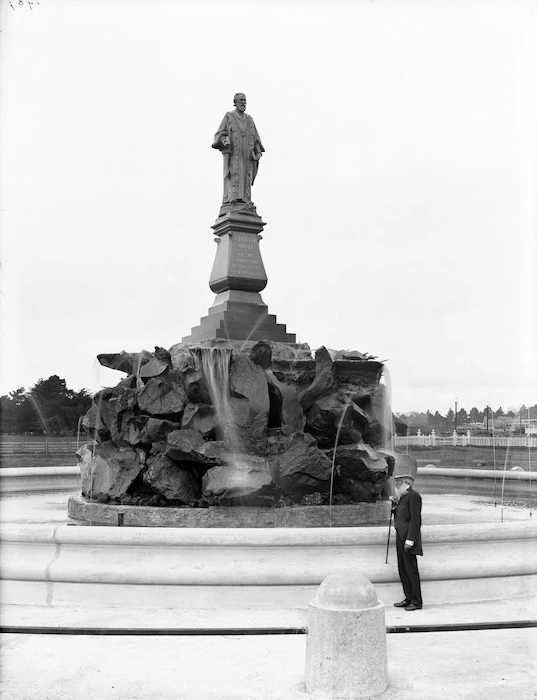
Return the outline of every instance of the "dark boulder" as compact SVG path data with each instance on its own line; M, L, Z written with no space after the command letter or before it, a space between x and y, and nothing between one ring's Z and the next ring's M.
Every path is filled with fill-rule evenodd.
M335 459L336 471L334 481L334 494L341 494L355 502L376 502L379 498L382 490L389 477L390 471L390 465L387 459L364 442L351 445L342 445L338 446ZM327 453L328 458L332 461L334 452L330 449Z
M295 387L279 381L275 376L271 370L266 370L267 381L269 390L270 406L271 415L274 415L270 422L276 427L280 427L283 435L289 435L299 432L303 432L306 423L306 419L300 402L297 395L297 391Z
M121 424L121 430L119 439L132 446L147 446L151 444L151 440L147 437L146 428L149 418L148 416L134 414L132 411L128 411L123 414ZM118 440L113 441L118 445Z
M110 441L101 445L97 445L93 448L84 445L77 453L78 463L82 478L82 495L92 498L104 493L111 498L119 497L125 493L140 473L145 461L145 454L142 450L126 447L119 448Z
M283 451L269 457L270 472L274 481L280 488L282 492L298 503L304 495L319 492L324 496L328 495L331 470L331 462L324 452L319 449L315 440L311 435L303 434L294 434L288 448Z
M267 379L262 367L254 363L246 354L235 357L231 365L229 383L231 395L231 420L235 427L238 445L234 448L238 451L252 452L256 454L265 454L269 411L270 406Z
M138 403L141 410L148 414L159 416L180 416L182 413L187 403L186 395L182 385L180 373L170 371L166 375L150 378L145 386L138 396Z
M337 390L338 385L335 374L334 364L327 349L324 346L315 351L315 377L312 383L299 397L304 412L319 398Z
M158 376L164 373L170 368L168 363L158 359L156 357L152 357L149 361L142 366L139 371L139 376L144 380L149 378Z
M164 348L157 346L155 346L154 354L155 358L167 364L170 369L173 369L173 365L171 355L169 351Z
M93 403L82 419L81 426L85 433L90 437L98 442L103 442L110 438L110 432L108 426L104 421L98 406L94 403Z
M343 391L316 399L306 413L306 430L316 437L320 447L334 446L337 436L338 444L350 444L361 441L363 430L367 429L368 423L366 414L347 397Z
M116 396L117 406L117 412L120 413L126 411L135 411L138 407L138 397L140 390L136 388L119 387L119 385L114 390L114 396Z
M191 470L180 467L162 453L148 459L147 468L143 475L143 480L154 491L172 501L178 501L188 505L193 505L199 498L201 494L201 485L199 477L193 474Z
M170 433L175 430L179 430L181 426L178 422L174 422L169 420L150 417L147 421L145 428L145 436L150 444L151 443L165 441Z
M136 375L143 364L147 363L153 357L152 354L145 350L139 353L129 353L125 351L118 353L104 353L97 355L97 359L101 365L113 369L125 372L129 375Z
M207 470L203 477L202 484L202 499L212 505L239 506L256 506L273 507L279 502L281 494L279 489L265 468L258 465L237 464L233 466L216 466Z
M252 362L265 370L270 368L272 361L272 351L271 344L266 341L260 341L254 345L250 352L249 357Z
M214 411L211 405L203 404L195 404L189 403L185 408L182 419L181 426L183 428L192 430L201 434L204 438L215 437L215 430L216 424Z
M221 443L211 442L204 441L200 434L188 429L180 429L169 433L167 437L165 453L167 457L177 462L192 462L207 465L215 465L221 463L224 455Z
M195 364L194 360L191 355L188 362L185 361L185 365L181 372L183 384L188 401L197 404L211 404L211 398L209 388L201 370Z

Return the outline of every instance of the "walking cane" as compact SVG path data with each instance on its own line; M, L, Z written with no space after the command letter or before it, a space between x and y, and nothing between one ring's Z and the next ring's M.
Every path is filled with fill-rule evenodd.
M386 558L385 563L387 564L388 563L388 559L390 540L391 528L393 513L393 504L391 504L390 513L390 519L389 524L388 535L386 551Z

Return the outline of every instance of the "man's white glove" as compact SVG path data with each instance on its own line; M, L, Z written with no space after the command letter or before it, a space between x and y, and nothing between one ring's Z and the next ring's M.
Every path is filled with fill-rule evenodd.
M414 545L414 541L406 539L404 543L404 547L405 551L409 551Z

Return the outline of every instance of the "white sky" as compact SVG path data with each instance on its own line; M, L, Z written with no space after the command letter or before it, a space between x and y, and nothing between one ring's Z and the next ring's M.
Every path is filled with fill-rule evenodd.
M75 389L114 385L123 375L97 366L97 353L170 347L196 326L214 300L208 281L216 249L210 227L218 214L222 191L222 156L209 145L235 91L244 91L266 150L253 191L254 203L267 224L261 246L269 283L262 296L280 322L310 346L361 350L389 360L394 411L437 409L445 413L457 397L460 408L537 403L536 261L537 213L537 2L517 0L232 2L218 1L41 0L32 6L1 1L0 127L2 207L2 353L0 395L58 373Z

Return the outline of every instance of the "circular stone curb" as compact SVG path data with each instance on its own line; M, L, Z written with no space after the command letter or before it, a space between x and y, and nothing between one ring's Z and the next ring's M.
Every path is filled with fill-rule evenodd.
M70 497L68 503L68 514L70 518L96 524L118 526L118 516L123 515L123 525L129 527L210 528L277 528L352 527L371 527L388 524L390 506L388 501L373 503L360 503L348 505L320 506L294 506L278 508L266 508L239 506L233 507L183 508L116 505L91 502L81 496Z

